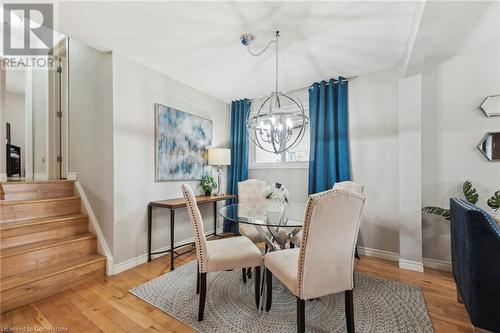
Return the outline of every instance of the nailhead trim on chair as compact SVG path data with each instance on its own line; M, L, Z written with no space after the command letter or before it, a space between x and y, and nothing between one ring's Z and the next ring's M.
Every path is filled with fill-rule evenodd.
M305 259L305 254L306 250L309 231L309 227L311 222L311 215L314 207L317 203L319 199L335 196L337 193L342 192L346 193L351 196L360 199L364 203L365 199L365 195L361 193L356 193L346 189L337 188L310 195L307 204L304 222L302 239L299 256L298 275L298 295L301 299L304 295L303 290L303 278ZM354 242L352 250L352 254L353 260L351 264L351 269L353 269L354 263L354 254L355 250L356 242ZM361 218L361 214L358 217L359 220ZM350 283L353 283L352 279Z
M195 230L195 236L196 250L198 259L199 271L201 273L205 272L205 270L202 252L201 248L202 246L201 235L194 213L193 203L192 203L190 198L189 195L185 189L186 188L183 184L182 189L183 187L183 194L186 200L186 204L189 214L190 214L191 222L194 226Z

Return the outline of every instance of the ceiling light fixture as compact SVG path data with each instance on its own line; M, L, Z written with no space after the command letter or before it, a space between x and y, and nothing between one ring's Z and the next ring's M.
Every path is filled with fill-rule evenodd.
M252 34L243 34L240 38L241 43L245 46L250 54L254 56L260 56L274 43L276 52L275 73L275 90L264 101L260 106L258 112L253 114L249 114L247 121L247 128L251 139L260 149L277 154L284 152L297 145L303 138L309 119L306 115L301 100L279 91L278 86L278 42L280 35L279 31L276 31L275 38L269 41L262 51L256 52L252 51L250 47L251 43L256 39Z

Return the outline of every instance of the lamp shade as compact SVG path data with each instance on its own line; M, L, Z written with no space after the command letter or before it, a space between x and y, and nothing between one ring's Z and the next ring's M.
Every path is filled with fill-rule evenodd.
M217 166L230 165L231 156L230 155L230 149L222 148L210 148L212 149L208 149L208 164L213 166Z

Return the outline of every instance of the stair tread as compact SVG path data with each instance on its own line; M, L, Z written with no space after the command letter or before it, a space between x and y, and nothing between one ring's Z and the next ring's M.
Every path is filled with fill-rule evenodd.
M44 180L46 181L38 180L16 180L0 181L0 185L13 185L32 184L43 184L64 183L73 183L76 181L74 180L70 180L62 179L60 180Z
M3 291L17 287L48 277L59 274L66 271L71 270L100 261L105 260L105 256L98 254L91 254L77 259L73 259L68 261L53 265L51 267L38 270L35 270L2 278L0 281L0 291Z
M2 259L11 256L43 249L65 244L81 240L95 238L96 236L89 232L76 235L67 236L48 240L21 245L7 248L0 251L0 259Z
M23 200L0 200L0 206L5 206L21 204L40 203L46 202L61 201L66 201L68 200L81 199L77 196L69 196L67 197L56 197L39 199Z
M18 221L9 222L1 223L0 226L0 231L3 231L15 228L36 225L50 223L73 219L82 218L88 217L88 215L82 214L70 214L66 215L63 215L47 217L38 218Z

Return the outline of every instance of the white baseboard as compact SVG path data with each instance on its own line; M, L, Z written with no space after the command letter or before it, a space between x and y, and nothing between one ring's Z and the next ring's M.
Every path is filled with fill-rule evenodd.
M97 218L94 213L89 201L79 181L74 182L75 189L75 193L80 197L82 205L82 210L88 215L89 219L89 231L93 233L97 236L97 252L105 256L106 258L106 275L109 276L114 275L113 255L108 245L100 227Z
M49 176L48 173L34 173L33 176L34 180L41 181L45 181L49 180Z
M399 261L399 268L410 270L418 272L424 272L424 267L422 262L419 262L400 258Z
M0 173L0 181L7 181L8 178L6 173Z
M395 262L398 262L399 258L399 254L389 251L374 249L358 246L358 253L361 255L387 260Z
M148 257L147 253L120 263L116 264L113 269L114 274L117 274L147 262ZM191 237L174 243L174 247L175 247L194 242L194 237ZM153 252L157 252L169 250L171 246L165 246L160 248L151 250ZM162 254L153 255L152 258L153 259L167 255L170 253L164 253ZM214 231L212 230L206 232L207 235L212 233ZM222 233L222 228L218 228L218 233Z
M69 180L76 180L78 179L77 174L76 172L68 172L66 177L68 181Z
M446 261L429 258L423 258L423 263L424 267L426 267L439 270L452 272L452 266L450 261Z
M423 258L421 263L411 261L407 261L399 258L399 254L395 252L374 249L358 246L358 251L360 255L382 259L397 262L400 266L402 268L420 271L420 265L422 265L429 268L446 271L452 271L451 262L449 261L440 260L429 258ZM401 265L401 260L403 262Z

